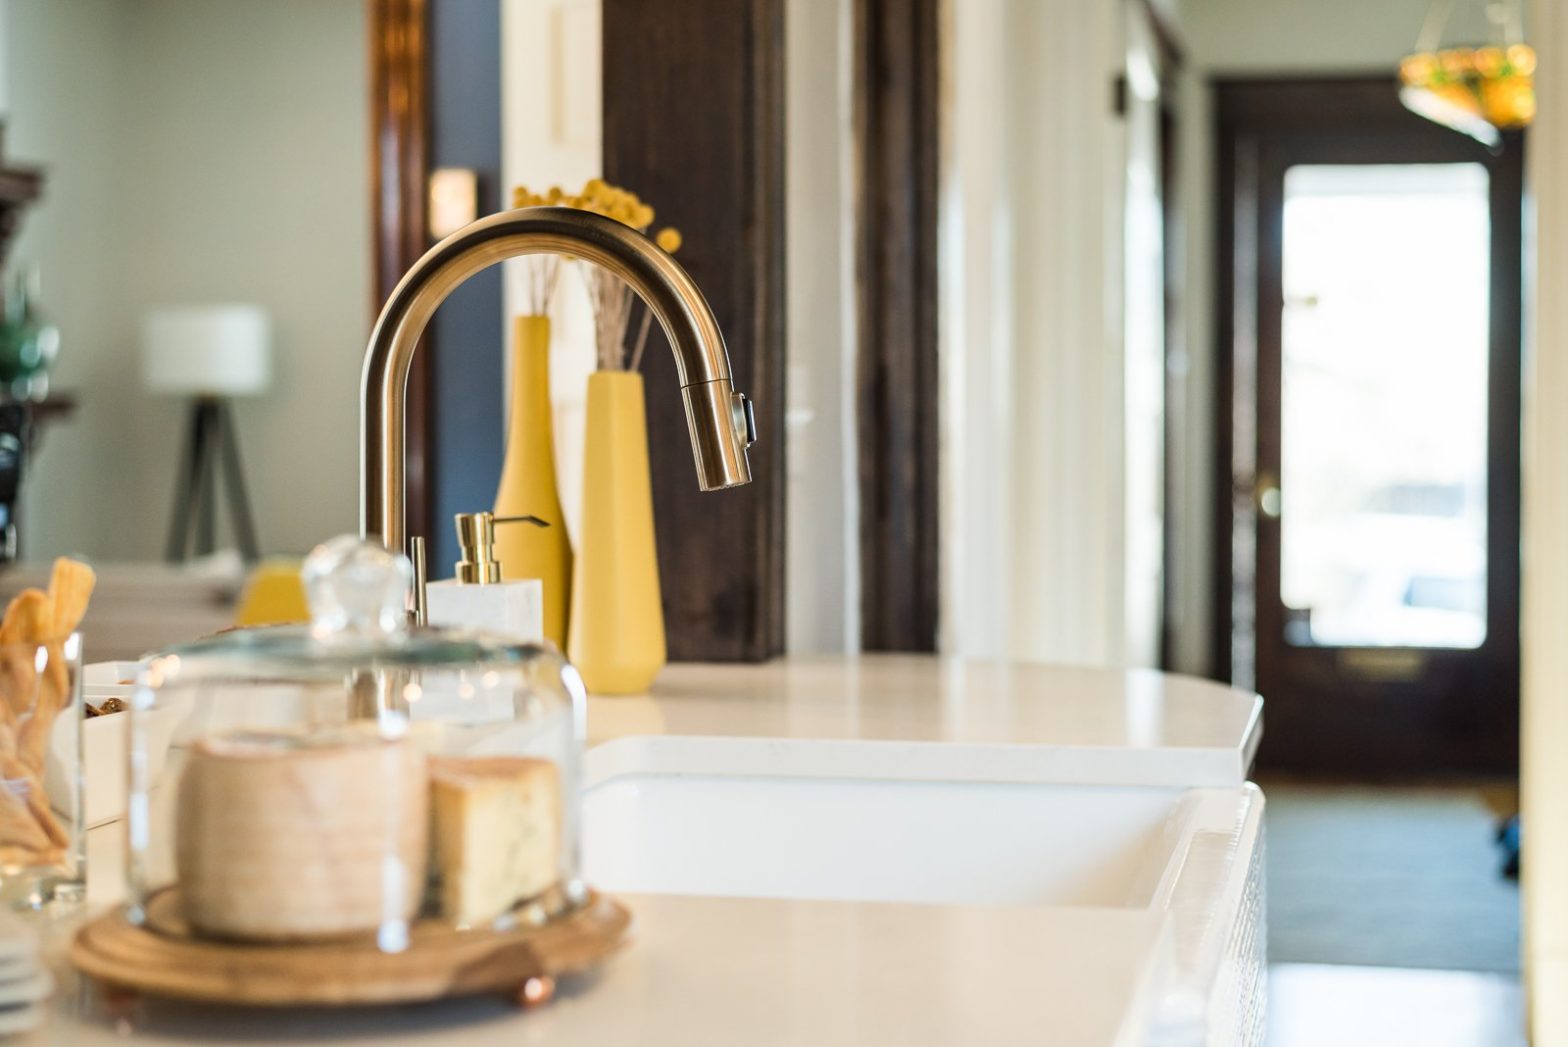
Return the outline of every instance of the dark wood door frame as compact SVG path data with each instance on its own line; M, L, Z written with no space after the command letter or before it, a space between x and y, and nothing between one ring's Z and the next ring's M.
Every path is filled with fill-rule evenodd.
M854 87L858 174L857 267L858 277L857 416L863 647L869 651L934 651L939 612L938 461L937 201L939 168L940 1L936 0L856 0Z
M1458 134L1422 121L1400 107L1393 82L1383 77L1304 81L1224 81L1217 83L1219 256L1216 273L1220 424L1216 465L1216 662L1226 677L1251 685L1244 659L1233 659L1232 637L1239 629L1261 638L1283 636L1282 609L1276 601L1248 600L1247 592L1278 592L1279 528L1256 525L1254 479L1261 469L1277 470L1280 453L1277 432L1257 426L1261 397L1279 397L1280 375L1277 353L1260 352L1260 346L1279 344L1281 304L1278 265L1281 242L1279 184L1291 163L1480 162L1489 167L1493 221L1489 390L1488 621L1485 670L1463 669L1443 651L1423 656L1419 677L1346 686L1306 649L1285 652L1294 660L1275 669L1304 684L1345 686L1344 700L1307 709L1295 702L1275 701L1264 760L1283 766L1354 773L1508 771L1517 764L1519 445L1522 223L1521 218L1523 139L1514 134L1496 158ZM1467 693L1444 698L1437 678L1476 671ZM1377 752L1350 739L1376 740ZM1346 127L1345 113L1356 113L1356 124ZM1364 700L1377 687L1378 701Z
M373 250L372 322L402 276L429 247L426 214L430 113L429 74L429 30L426 0L368 0L371 91L371 195ZM430 535L431 491L429 476L433 430L430 412L432 359L427 336L414 356L408 386L407 427L407 518L410 535Z

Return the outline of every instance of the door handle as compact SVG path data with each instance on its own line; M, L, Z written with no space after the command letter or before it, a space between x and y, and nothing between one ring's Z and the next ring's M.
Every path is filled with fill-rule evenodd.
M1258 474L1255 484L1255 497L1258 510L1262 515L1272 520L1280 519L1282 507L1282 493L1277 477L1267 472Z

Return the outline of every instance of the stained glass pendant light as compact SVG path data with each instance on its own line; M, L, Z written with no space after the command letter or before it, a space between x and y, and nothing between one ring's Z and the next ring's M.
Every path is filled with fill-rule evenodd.
M1501 42L1480 46L1442 47L1442 38L1452 7L1452 0L1432 0L1415 52L1404 58L1400 64L1401 102L1413 112L1475 138L1495 151L1502 147L1502 131L1525 127L1533 120L1536 106L1533 81L1536 59L1534 50L1523 42L1520 13L1521 0L1495 0L1488 9L1498 26Z

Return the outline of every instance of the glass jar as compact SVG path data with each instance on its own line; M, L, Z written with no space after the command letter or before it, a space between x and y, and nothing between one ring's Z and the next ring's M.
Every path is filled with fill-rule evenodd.
M55 912L84 898L83 765L84 709L81 697L80 634L72 634L63 641L47 643L0 643L0 904L13 908L39 909Z
M397 953L427 933L540 925L573 911L587 897L578 875L579 782L585 696L575 670L551 646L514 643L484 634L407 627L405 610L411 570L407 560L376 545L341 537L313 551L303 570L313 624L232 631L167 652L146 663L133 694L130 715L127 891L129 920L166 934L246 942L304 942L362 938Z

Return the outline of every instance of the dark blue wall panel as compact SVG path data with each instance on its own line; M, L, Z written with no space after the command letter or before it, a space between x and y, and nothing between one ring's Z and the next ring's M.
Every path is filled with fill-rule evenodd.
M429 541L430 579L449 577L458 552L451 522L452 513L492 508L501 465L503 440L503 300L501 268L492 266L456 290L433 317L433 445L432 480L435 514ZM500 0L444 0L429 4L431 41L431 166L472 168L478 172L480 215L497 211L505 194L501 179Z

